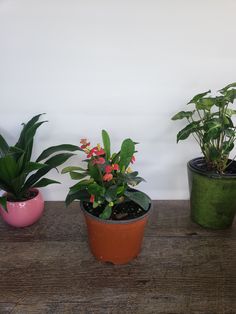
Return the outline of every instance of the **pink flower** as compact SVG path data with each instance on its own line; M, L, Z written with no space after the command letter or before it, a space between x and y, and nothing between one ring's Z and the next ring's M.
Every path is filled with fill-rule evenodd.
M91 195L90 197L90 201L92 204L95 200L95 195Z
M108 165L105 167L105 172L107 173L111 173L113 169L112 166Z
M107 173L103 176L103 180L108 182L112 180L113 179L113 175L111 173Z
M113 164L112 166L113 170L118 171L119 169L119 165L117 164Z
M92 160L92 163L93 165L98 164L104 164L105 163L105 159L103 157L99 157L99 158Z
M87 156L87 158L91 158L93 155L94 153L95 155L95 152L97 148L98 147L95 147L91 149Z
M94 155L99 156L105 155L105 151L101 148L100 149L96 146L97 147L92 148L87 156L89 158L90 158Z
M89 145L90 147L90 142L87 141L87 139L81 139L80 142L82 144L81 147L80 145L81 149L86 149Z
M97 148L95 151L95 154L98 156L105 155L105 152L102 148L100 149Z
M131 159L131 163L133 164L134 163L136 159L134 155L133 155Z
M83 138L85 139L81 139L80 142L82 145L86 145L88 143L87 139Z
M86 149L89 145L90 147L90 143L85 144L81 145L81 149Z

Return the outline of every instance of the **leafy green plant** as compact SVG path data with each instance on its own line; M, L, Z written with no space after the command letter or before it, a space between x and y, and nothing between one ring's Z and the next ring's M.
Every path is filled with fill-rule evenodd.
M187 139L191 133L199 145L206 161L207 167L210 171L215 171L221 174L225 172L230 163L229 158L230 153L233 149L236 138L236 128L232 120L232 116L236 114L236 110L229 107L234 103L236 96L236 83L232 83L221 89L217 96L209 96L210 90L206 92L198 94L189 101L187 105L192 104L195 106L194 110L188 111L181 111L172 117L172 120L186 119L188 123L177 135L177 142ZM232 159L234 160L236 156Z
M6 192L7 194L0 197L0 203L7 212L6 203L8 199L15 201L23 201L28 199L30 195L30 189L47 186L47 185L60 182L43 177L51 170L62 164L74 154L67 152L69 151L81 150L78 146L68 144L64 144L50 147L42 152L36 161L31 161L31 158L35 134L37 130L45 121L38 122L41 114L35 116L24 125L17 143L13 146L9 146L4 138L0 133L0 189ZM52 156L51 155L55 153L59 153Z
M110 142L110 138L107 132L102 130L103 147L99 144L91 149L90 144L86 139L81 139L81 148L88 157L83 161L88 165L85 169L77 166L66 167L62 171L62 173L69 173L72 179L78 180L78 182L70 188L69 192L66 199L66 204L69 205L73 200L77 199L83 201L91 202L91 205L94 209L100 207L103 209L99 217L103 219L108 219L111 217L112 211L119 208L119 204L129 201L132 201L137 204L146 211L149 209L150 203L150 199L145 193L131 189L145 179L139 177L137 171L132 171L129 165L135 161L135 157L134 156L136 143L129 138L124 140L118 153L111 154Z

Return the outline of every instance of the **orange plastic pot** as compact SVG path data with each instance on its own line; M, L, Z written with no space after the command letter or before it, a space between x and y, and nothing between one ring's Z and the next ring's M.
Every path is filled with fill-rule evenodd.
M113 220L103 220L99 218L92 215L85 210L81 201L80 205L85 217L86 222L87 226L88 232L89 243L92 254L99 260L105 262L110 262L114 264L125 264L135 258L140 253L144 232L151 206L146 214L138 218L130 220L115 221Z

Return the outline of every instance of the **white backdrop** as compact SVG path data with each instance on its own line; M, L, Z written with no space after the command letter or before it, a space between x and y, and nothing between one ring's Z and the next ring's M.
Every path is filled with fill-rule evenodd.
M13 145L21 129L20 124L27 121L34 114L45 112L49 122L38 130L34 153L35 157L46 147L64 142L78 144L81 137L87 137L96 144L100 138L100 131L103 127L110 132L114 150L124 138L129 137L140 143L135 167L146 180L140 187L155 199L188 199L186 161L201 154L193 139L176 145L176 133L183 126L183 122L172 122L170 119L173 114L183 109L188 100L195 94L209 89L216 90L236 80L235 76L236 70L236 0L228 0L103 0L0 0L0 100L1 112L0 131ZM63 200L72 181L65 175L60 177L56 172L51 172L50 178L60 179L63 185L55 185L43 189L46 200ZM73 159L74 165L82 157Z

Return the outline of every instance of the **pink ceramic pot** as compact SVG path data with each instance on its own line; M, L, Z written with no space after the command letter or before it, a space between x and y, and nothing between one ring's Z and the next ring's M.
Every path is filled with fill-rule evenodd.
M41 194L37 189L33 189L34 192L35 190L38 194L33 198L29 200L20 202L11 202L7 201L7 206L8 212L6 212L0 205L0 212L2 217L8 224L13 226L16 227L24 227L29 226L36 222L41 216L43 212L44 208L44 202L43 198Z

